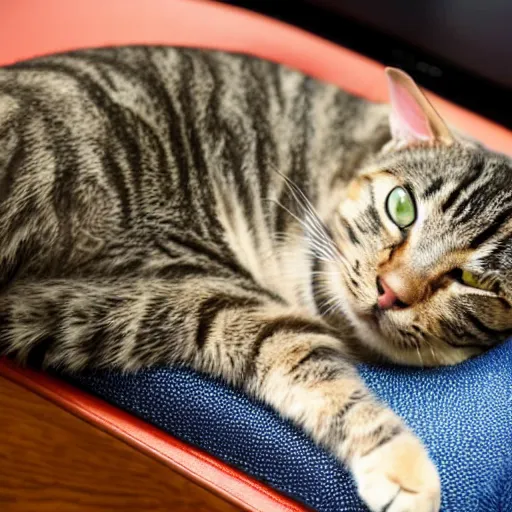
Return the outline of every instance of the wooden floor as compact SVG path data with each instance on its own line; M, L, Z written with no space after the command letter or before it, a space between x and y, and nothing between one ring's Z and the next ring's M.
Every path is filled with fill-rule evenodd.
M235 508L152 459L45 400L5 379L0 378L0 512L133 512L137 511L166 512L237 512Z

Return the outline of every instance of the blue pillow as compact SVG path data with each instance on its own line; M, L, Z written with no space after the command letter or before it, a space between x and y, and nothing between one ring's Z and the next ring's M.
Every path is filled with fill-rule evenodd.
M198 446L207 452L321 512L362 512L367 510L357 496L351 477L331 456L315 446L307 437L264 405L255 402L217 381L181 368L144 370L134 375L103 372L85 374L72 378L75 384L142 418L188 443ZM442 511L447 512L512 512L512 340L480 357L454 367L424 370L392 367L361 367L361 372L369 387L390 404L425 442L440 472L443 486Z

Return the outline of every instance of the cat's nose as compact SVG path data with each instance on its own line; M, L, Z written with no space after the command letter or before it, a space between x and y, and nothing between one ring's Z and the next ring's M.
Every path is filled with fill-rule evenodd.
M393 308L396 309L402 309L408 307L408 304L401 300L399 296L395 292L386 282L385 280L380 277L377 277L377 283L378 297L377 304L380 309L384 310Z

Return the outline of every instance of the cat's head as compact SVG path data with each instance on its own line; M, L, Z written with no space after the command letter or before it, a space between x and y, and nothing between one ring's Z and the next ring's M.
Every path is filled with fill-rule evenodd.
M374 161L363 169L348 187L330 228L343 262L330 263L333 271L329 286L334 293L342 297L341 303L357 332L358 338L394 361L422 365L452 364L477 354L512 335L512 161L453 135L436 111L410 78L399 70L388 70L391 105L390 123L392 138Z

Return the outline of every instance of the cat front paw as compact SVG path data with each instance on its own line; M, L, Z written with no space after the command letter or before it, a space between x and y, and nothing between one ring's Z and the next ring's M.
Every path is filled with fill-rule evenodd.
M404 432L366 454L355 458L352 463L352 470L357 486L360 495L372 512L438 512L440 508L441 491L440 480L436 469L421 442L411 432Z

